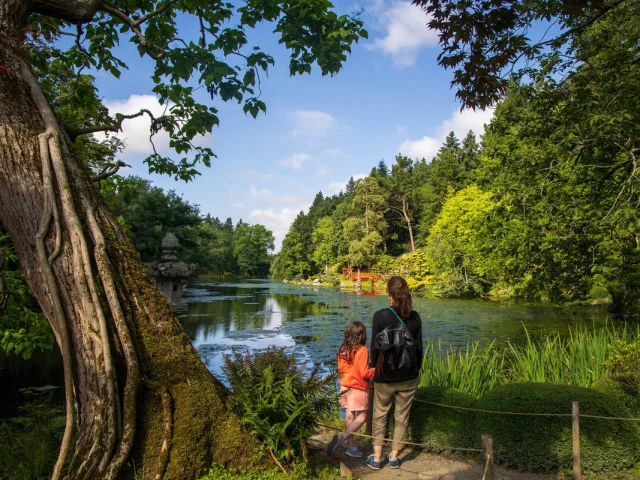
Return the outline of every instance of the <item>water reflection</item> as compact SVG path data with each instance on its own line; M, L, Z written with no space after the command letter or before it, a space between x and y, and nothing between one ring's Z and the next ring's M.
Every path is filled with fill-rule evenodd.
M369 329L374 311L389 305L386 296L355 295L335 289L287 285L275 282L222 283L201 281L193 282L185 292L188 312L180 317L186 331L208 367L215 374L220 374L224 354L231 353L232 348L255 351L265 349L270 345L283 346L303 363L324 365L331 369L345 326L352 320L361 320ZM507 340L518 342L524 339L525 328L535 337L556 332L567 333L569 328L580 325L595 326L603 324L608 317L603 309L571 307L553 307L534 304L513 304L474 300L440 300L416 298L413 305L423 318L423 331L425 339L440 341L443 348L452 345L465 345L470 340L503 342Z

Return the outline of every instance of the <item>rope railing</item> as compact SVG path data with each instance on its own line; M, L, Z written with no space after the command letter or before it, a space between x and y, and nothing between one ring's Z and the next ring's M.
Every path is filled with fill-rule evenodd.
M457 451L464 451L480 453L483 451L479 449L464 448L458 447L445 447L411 442L401 441L396 442L406 445L418 447L435 449ZM359 433L353 433L354 437L355 436L371 439L380 440L389 443L393 442L393 440L382 437L378 437L370 435ZM344 432L344 429L342 429L321 423L317 425L335 431Z
M581 480L581 465L579 424L580 418L611 421L625 421L640 422L640 418L626 417L614 417L599 415L583 414L579 413L578 402L573 402L572 413L521 412L515 412L492 410L452 405L429 401L414 397L412 401L416 402L455 410L498 415L534 417L559 417L572 418L573 479ZM403 441L398 442L404 445L436 450L455 451L482 453L484 464L483 480L493 480L493 438L489 435L482 435L483 442L482 449L456 447L418 443ZM353 433L354 436L371 439L380 440L384 442L393 442L389 439L360 433ZM370 420L372 418L373 396L370 391L367 429L371 429ZM325 424L318 424L327 429L341 432L344 430Z
M498 411L481 409L443 404L429 401L417 398L414 397L413 401L456 410L493 414L520 416L551 417L572 417L573 413L548 413L536 412L532 413L524 412L518 412ZM622 417L613 417L585 414L580 414L580 418L586 418L607 420L628 421L635 421L640 422L640 418Z

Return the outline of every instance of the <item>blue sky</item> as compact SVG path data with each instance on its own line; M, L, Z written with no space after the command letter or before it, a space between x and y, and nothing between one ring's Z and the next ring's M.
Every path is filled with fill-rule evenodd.
M364 176L381 158L391 165L396 154L401 153L416 158L431 158L448 132L453 129L461 138L470 128L479 134L492 112L461 111L450 86L452 73L437 66L437 36L426 27L427 17L421 10L407 2L383 0L362 0L362 4L338 2L337 11L346 13L365 7L363 18L370 37L356 46L341 72L335 77L322 77L318 70L304 76L289 77L287 51L278 44L271 25L260 26L249 39L275 57L276 65L270 68L268 78L262 77L262 99L267 103L267 114L254 119L245 115L236 103L214 102L220 113L221 126L197 142L211 147L218 157L210 168L201 167L201 176L186 184L167 177L149 175L142 161L149 152L147 118L126 121L121 136L128 145L121 158L132 167L121 172L149 178L159 187L175 190L190 202L199 205L203 214L263 224L275 232L277 249L291 222L300 210L306 210L318 191L331 195L341 190L350 176ZM112 112L131 113L144 108L162 111L151 91L151 61L141 58L124 40L117 54L131 66L118 80L105 73L96 74L98 87L104 103ZM159 138L155 146L169 153L167 139Z

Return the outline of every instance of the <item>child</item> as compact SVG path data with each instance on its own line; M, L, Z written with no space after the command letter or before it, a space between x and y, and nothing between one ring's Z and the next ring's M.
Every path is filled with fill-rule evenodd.
M332 454L345 442L347 442L346 454L355 458L360 458L364 455L358 448L352 433L359 430L366 420L369 391L369 379L373 376L375 369L369 367L369 356L366 346L366 327L360 321L353 321L345 329L343 341L338 352L338 372L341 390L340 405L346 409L345 424L345 432L341 435L335 435L327 447L328 453Z

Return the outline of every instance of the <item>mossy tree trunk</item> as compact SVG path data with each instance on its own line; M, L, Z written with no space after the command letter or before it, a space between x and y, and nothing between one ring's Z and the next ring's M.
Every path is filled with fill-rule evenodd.
M63 356L65 372L67 427L53 477L78 479L115 478L131 467L143 478L193 479L211 463L253 458L258 443L240 427L238 420L226 410L226 390L206 369L161 293L154 286L132 243L103 202L86 169L74 151L73 143L59 124L21 53L27 16L30 9L73 21L73 15L92 16L100 2L0 0L0 222L10 235L28 283L51 324ZM77 428L77 442L73 445L73 428Z

